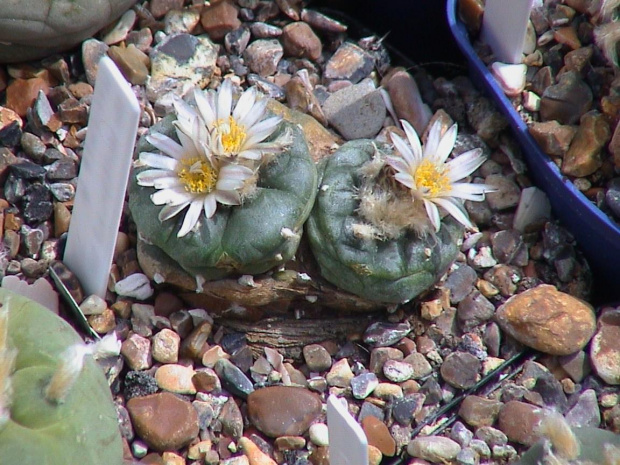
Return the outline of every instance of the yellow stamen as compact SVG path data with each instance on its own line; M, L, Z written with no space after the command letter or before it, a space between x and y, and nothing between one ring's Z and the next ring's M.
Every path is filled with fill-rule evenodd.
M451 191L451 185L448 173L448 168L446 165L438 166L428 159L424 159L415 172L415 183L418 188L424 190L429 196L436 196L441 193L446 193Z
M191 193L198 194L210 193L214 190L217 182L218 174L217 170L206 160L196 157L180 161L181 168L178 172L178 176L183 184L186 191Z
M229 116L228 120L223 119L216 121L216 129L219 134L222 146L225 152L232 155L239 153L247 137L244 126L237 123L233 117Z

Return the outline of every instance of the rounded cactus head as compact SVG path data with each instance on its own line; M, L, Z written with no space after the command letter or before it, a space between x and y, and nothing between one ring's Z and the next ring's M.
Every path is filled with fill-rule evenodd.
M36 302L0 288L0 455L2 464L55 464L78 463L98 465L122 464L122 444L116 413L106 378L94 359L86 354L89 350L80 337L68 323Z

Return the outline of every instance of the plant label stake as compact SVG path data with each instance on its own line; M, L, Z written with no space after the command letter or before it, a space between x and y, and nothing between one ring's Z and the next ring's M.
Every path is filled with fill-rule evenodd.
M483 40L492 48L497 61L510 64L517 64L522 62L523 47L529 18L533 0L486 0L481 34Z
M327 420L329 435L329 457L330 465L368 465L368 443L364 432L361 427L353 418L349 413L345 405L335 396L331 395L328 399L327 404Z
M64 255L64 262L78 277L86 294L96 294L105 297L130 169L140 113L139 104L129 85L110 58L105 57L100 60L90 114L87 133L74 202L73 212Z

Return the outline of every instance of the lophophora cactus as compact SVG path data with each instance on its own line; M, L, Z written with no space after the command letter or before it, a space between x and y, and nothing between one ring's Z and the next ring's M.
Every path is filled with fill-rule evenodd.
M620 436L609 431L592 427L571 428L562 416L554 412L550 412L541 422L539 429L541 440L532 446L515 465L532 465L545 464L568 465L617 465L620 461Z
M88 354L92 352L92 346L85 345L78 334L62 319L37 303L4 289L0 290L0 461L3 465L36 464L48 465L73 463L96 465L117 465L122 463L122 444L115 410L106 378L98 365Z
M373 169L373 165L384 166L373 159L379 155L376 145L367 140L348 142L324 162L320 169L322 173L321 183L315 206L307 223L308 236L312 250L324 278L339 287L369 300L394 303L399 303L410 300L429 288L446 270L458 253L458 243L463 233L461 226L448 217L442 222L441 229L436 233L424 235L409 227L408 221L392 227L383 225L384 221L371 221L364 212L364 204L368 200L360 197L366 194L366 181L373 181L380 170ZM399 209L389 202L382 209L386 216ZM376 201L379 196L375 191L372 195Z
M129 190L129 206L141 240L158 248L196 279L198 288L204 282L236 274L260 274L291 259L298 248L304 223L310 212L316 195L317 173L302 132L299 128L265 112L266 98L259 98L254 88L247 89L233 106L232 83L226 79L217 93L195 90L195 107L183 102L176 102L176 113L163 119L150 129L149 134L138 143L136 164Z

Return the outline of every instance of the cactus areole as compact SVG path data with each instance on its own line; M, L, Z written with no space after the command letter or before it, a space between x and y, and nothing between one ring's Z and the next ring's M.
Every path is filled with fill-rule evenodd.
M376 149L374 144L366 139L347 143L323 162L319 169L321 176L319 191L315 205L307 223L307 232L312 251L318 263L323 277L338 287L370 300L391 303L403 303L417 296L432 286L448 268L458 253L458 241L462 238L463 228L450 218L443 218L441 229L434 235L421 236L412 231L407 231L398 238L388 239L361 237L355 233L355 225L365 222L359 215L360 200L359 196L363 180L362 167L373 159Z
M155 189L138 185L135 177L143 168L136 169L130 185L129 196L129 206L139 234L140 239L159 248L190 274L207 281L218 279L235 274L260 274L292 258L298 247L304 223L309 214L315 199L317 186L317 173L302 132L298 127L284 121L269 140L277 138L285 131L291 131L292 143L284 152L277 154L271 162L261 167L258 173L257 191L240 205L220 206L211 218L201 217L192 231L182 237L177 237L182 221L181 215L162 221L157 218L162 207L154 204L150 198ZM150 130L174 138L173 118L168 116ZM138 144L136 153L154 149L143 139Z
M0 381L2 385L0 418L0 463L8 465L29 464L62 465L70 463L96 465L116 465L122 463L122 445L116 413L107 381L101 369L90 355L86 357L77 378L59 403L46 399L46 390L52 378L62 364L62 354L70 347L84 342L68 323L36 302L0 288L0 303L8 308L8 323L0 352L1 363L15 364L11 372Z

